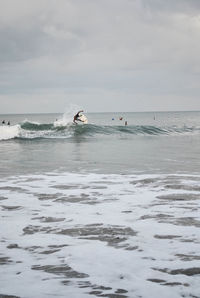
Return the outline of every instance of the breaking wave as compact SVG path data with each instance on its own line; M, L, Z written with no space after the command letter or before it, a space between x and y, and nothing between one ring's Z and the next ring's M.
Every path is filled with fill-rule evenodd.
M15 125L13 126L0 126L0 140L6 140L15 138L20 136L20 125Z
M114 135L124 136L129 135L141 135L152 136L181 134L191 134L200 132L200 127L186 127L188 126L178 127L174 126L168 127L163 127L144 125L119 126L105 125L95 125L91 124L81 125L75 125L71 123L65 123L61 122L57 123L38 123L25 121L20 124L15 125L11 126L0 126L0 140L19 139L32 139L41 138L48 139L56 138L54 139L65 138L75 138L79 136L83 138L99 136Z

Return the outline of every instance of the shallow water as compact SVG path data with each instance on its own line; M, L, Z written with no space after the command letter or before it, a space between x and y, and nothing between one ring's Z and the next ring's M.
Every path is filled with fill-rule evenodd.
M56 131L53 127L53 122L59 115L35 115L29 116L19 115L9 119L14 126L19 125L23 137L19 135L0 142L1 161L0 200L1 225L0 236L1 247L0 256L0 296L31 297L156 297L200 297L200 229L199 211L200 197L199 148L200 137L198 129L198 118L200 113L160 113L155 115L151 113L135 114L130 113L122 116L128 121L128 127L120 126L119 114L94 114L88 115L90 122L89 127L65 125ZM45 135L51 126L50 137ZM33 138L29 136L37 135L38 131L41 135ZM57 133L56 137L52 137L52 131ZM153 128L155 134L148 133ZM167 127L169 131L160 133Z

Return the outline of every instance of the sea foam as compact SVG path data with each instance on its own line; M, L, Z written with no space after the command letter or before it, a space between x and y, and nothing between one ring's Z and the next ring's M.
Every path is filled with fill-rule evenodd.
M161 298L199 297L200 270L199 266L200 234L198 217L199 213L199 175L127 175L84 173L72 173L50 172L45 174L11 177L6 180L0 181L1 197L2 202L0 210L1 221L0 238L4 240L1 243L1 259L0 273L1 297L11 296L26 297L30 298L41 297L45 298L54 297L59 293L59 297L79 297L88 298L92 295L100 297L124 297ZM14 281L11 288L10 283L14 275Z
M16 125L12 126L0 126L0 140L5 140L12 139L19 136L20 134L20 125Z

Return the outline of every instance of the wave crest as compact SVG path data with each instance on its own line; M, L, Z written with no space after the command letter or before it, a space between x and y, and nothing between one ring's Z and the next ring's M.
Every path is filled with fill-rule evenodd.
M178 127L174 126L168 127L163 127L144 125L117 126L107 125L96 125L92 124L82 125L75 125L72 123L59 122L57 126L55 123L42 123L30 122L26 120L23 123L11 126L0 126L0 140L6 140L16 138L24 139L28 139L45 138L43 139L52 138L56 139L61 138L75 138L80 136L83 138L98 136L115 135L123 136L128 135L145 135L149 136L172 135L179 134L179 135L199 133L200 129L199 127L186 127L188 126Z

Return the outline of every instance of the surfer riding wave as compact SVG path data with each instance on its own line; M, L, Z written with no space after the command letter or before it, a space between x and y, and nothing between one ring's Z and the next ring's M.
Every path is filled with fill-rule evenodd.
M84 123L86 121L85 117L83 121L82 117L83 119L83 115L79 113L81 113L85 111L81 110L76 113L78 114L75 114L73 121L75 124L79 124L75 121L79 121Z

